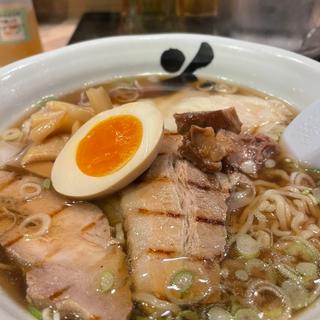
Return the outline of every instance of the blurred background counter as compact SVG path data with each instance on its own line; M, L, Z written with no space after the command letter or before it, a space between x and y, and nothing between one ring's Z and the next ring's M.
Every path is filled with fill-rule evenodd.
M41 23L39 26L39 32L43 47L43 51L47 51L59 48L67 45L69 41L77 26L79 19L75 18L69 18L64 21L52 23Z
M39 24L39 31L43 49L47 51L64 46L68 44L95 38L125 34L138 34L168 32L187 32L219 35L273 45L301 53L319 60L320 54L320 0L178 0L34 0L33 3ZM16 3L27 3L31 7L31 0L0 0L0 50L1 48L1 21L7 24L6 17L1 16L1 6L7 6Z
M219 0L64 0L34 0L37 15L41 24L41 33L45 49L65 44L76 28L76 34L72 37L71 43L98 37L123 34L136 34L166 32L186 32L214 34L263 43L277 46L313 57L320 55L320 0ZM76 25L80 19L80 25Z

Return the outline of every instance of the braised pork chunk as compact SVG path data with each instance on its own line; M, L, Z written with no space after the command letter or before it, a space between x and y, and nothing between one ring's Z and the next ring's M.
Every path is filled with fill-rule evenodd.
M203 128L210 127L217 131L221 129L227 130L238 134L240 133L242 124L236 112L235 108L231 107L230 108L212 111L202 112L191 112L176 114L174 115L177 126L178 131L180 134L184 134L188 133L192 125L198 126Z
M178 130L183 136L182 142L179 147L179 152L181 156L192 163L201 170L209 173L213 173L217 171L231 172L236 171L241 171L254 177L263 166L265 161L277 157L279 153L279 146L269 137L261 134L255 135L241 133L241 123L234 108L227 108L229 109L205 112L194 112L179 114L175 114Z

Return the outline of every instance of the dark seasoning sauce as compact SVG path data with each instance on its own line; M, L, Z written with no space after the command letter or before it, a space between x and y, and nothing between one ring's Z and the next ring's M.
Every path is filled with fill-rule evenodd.
M127 94L132 95L136 94L134 89L130 90L131 87L139 87L139 98L144 98L165 97L170 94L183 89L179 87L158 84L166 77L144 76L140 77L120 79L104 84L103 85L107 92L111 93L115 86L121 85L128 89ZM24 306L28 306L25 297L25 284L23 278L19 273L13 269L13 271L0 271L0 285L16 302ZM230 310L236 307L242 301L234 301L230 300L230 288L232 287L234 297L243 296L246 288L246 281L242 281L233 275L231 276L222 277L222 294L220 304L225 306ZM221 270L229 269L229 273L239 270L245 269L245 263L246 259L239 258L234 244L232 244L221 264ZM230 89L234 84L218 80L201 80L185 85L191 89L207 91L214 94L216 84L228 85ZM304 169L293 162L286 161L286 156L282 154L274 169L279 169L284 170L288 173L295 171L304 172ZM86 104L87 102L82 89L59 98L59 100L77 104ZM238 95L253 96L267 100L274 97L268 96L256 90L240 86L236 86L236 91L232 92ZM264 169L257 178L277 184L281 187L284 183L280 178L274 175L270 175L268 169ZM271 261L274 254L273 248L261 251L259 258L264 261ZM232 230L237 223L237 219L241 216L243 210L239 210L232 213L230 221L230 230ZM136 314L142 317L146 316L138 306L133 312L132 319L136 319ZM123 104L117 97L110 94L113 104ZM110 215L109 220L111 227L120 221ZM267 278L273 276L271 271L267 274L260 275L257 269L257 277ZM0 250L0 261L4 263L8 263L3 252ZM191 310L196 310L201 314L203 308L196 305L191 307ZM317 183L320 179L320 174L312 172L313 178ZM104 208L99 199L94 203ZM276 303L267 309L279 307ZM295 115L296 113L293 108L288 106ZM266 304L266 301L261 301L262 305ZM181 319L194 320L186 317ZM120 198L115 194L114 198Z

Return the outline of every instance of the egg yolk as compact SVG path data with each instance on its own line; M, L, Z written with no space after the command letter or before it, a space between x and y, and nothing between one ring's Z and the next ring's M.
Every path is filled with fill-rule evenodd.
M84 174L91 176L99 177L108 175L122 168L134 155L138 149L141 143L143 130L141 121L137 117L130 115L120 115L111 117L97 124L80 142L77 150L76 161L79 168Z

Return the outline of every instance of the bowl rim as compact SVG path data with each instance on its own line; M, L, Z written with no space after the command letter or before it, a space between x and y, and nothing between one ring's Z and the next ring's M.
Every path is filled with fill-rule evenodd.
M244 54L252 51L261 52L271 57L276 56L284 61L290 61L300 65L301 67L314 70L319 74L319 80L320 78L320 63L306 56L280 48L262 44L224 37L219 36L191 33L161 33L157 34L137 35L127 35L108 37L89 40L73 44L50 51L41 53L9 64L0 68L0 81L16 71L21 69L25 69L32 65L44 63L48 60L53 59L62 55L66 52L72 53L85 48L92 47L94 48L97 44L104 43L109 43L110 45L127 41L137 40L138 41L164 41L167 39L173 40L190 39L196 39L200 41L212 40L219 45L232 49ZM313 304L297 316L302 317L305 320L315 319L320 312L320 305ZM6 308L0 308L0 318L2 314L8 316ZM10 312L8 319L14 319Z
M27 66L36 62L43 62L49 58L54 58L64 52L70 52L95 45L100 43L109 42L121 42L134 39L142 41L150 40L179 39L183 38L208 39L215 40L217 44L227 44L227 47L245 51L245 49L250 50L259 50L271 55L275 55L295 62L307 66L315 68L320 70L320 63L311 58L295 52L273 46L231 38L221 36L193 33L158 33L154 34L132 35L122 35L88 40L81 42L68 45L50 51L46 51L11 63L0 68L0 78L17 69Z

